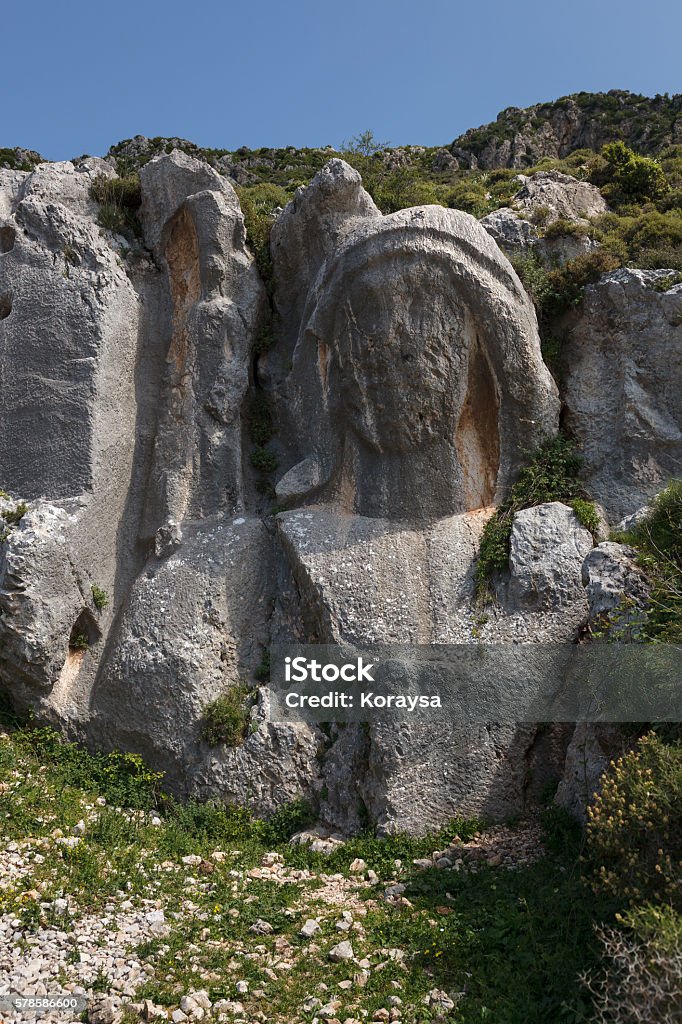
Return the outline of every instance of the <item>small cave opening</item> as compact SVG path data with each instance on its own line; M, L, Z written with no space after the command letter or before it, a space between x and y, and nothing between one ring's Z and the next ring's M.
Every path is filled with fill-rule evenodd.
M6 319L10 314L12 310L12 296L7 293L0 295L0 320Z
M101 631L92 614L88 609L84 609L79 615L72 628L69 639L69 654L76 654L87 650L100 640L101 636Z
M0 254L5 254L11 251L14 246L16 238L16 232L14 228L8 224L4 226L0 226Z

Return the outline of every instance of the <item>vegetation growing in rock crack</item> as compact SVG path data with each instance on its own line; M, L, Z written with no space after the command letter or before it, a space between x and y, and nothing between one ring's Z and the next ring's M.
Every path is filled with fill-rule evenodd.
M141 202L140 180L137 172L124 177L110 178L103 174L95 177L90 190L91 197L99 204L98 219L100 226L114 233L129 238L140 238L142 234L138 213Z
M627 533L613 535L615 539L631 544L637 549L639 562L650 582L650 595L645 621L641 630L641 638L645 641L676 644L682 642L682 481L674 481L656 497L648 514Z
M202 738L211 745L215 746L221 744L234 747L240 745L247 735L250 716L250 701L252 694L247 685L241 684L232 687L225 693L206 706L203 711Z
M598 528L599 518L594 506L588 499L579 477L581 458L573 441L561 436L544 441L530 456L528 464L521 469L508 497L497 509L484 528L475 571L475 582L479 600L491 598L491 586L495 573L508 568L511 534L514 515L522 509L549 502L558 501L570 505L581 523L593 533Z
M109 605L109 599L107 594L103 589L96 585L92 585L91 590L93 601L98 611L102 611Z

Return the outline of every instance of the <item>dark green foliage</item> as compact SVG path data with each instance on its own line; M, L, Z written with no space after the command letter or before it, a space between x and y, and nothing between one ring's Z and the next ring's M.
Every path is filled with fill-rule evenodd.
M480 599L489 596L491 582L495 573L508 567L510 538L514 515L522 509L553 501L560 501L570 505L578 500L576 515L596 527L598 521L595 510L586 499L584 489L578 477L581 461L573 442L560 436L543 442L531 457L529 463L521 470L508 498L501 504L486 525L482 537L475 573L476 588Z
M204 708L202 731L202 738L211 745L225 744L229 746L240 746L247 734L249 719L249 708L247 704L247 698L251 695L248 687L241 685L233 687Z
M277 467L277 459L275 455L263 446L258 446L251 452L251 463L258 472L266 475L272 473Z
M255 670L254 675L257 681L266 683L270 681L270 674L271 668L270 655L269 651L264 651L261 661Z
M43 162L43 158L36 152L17 148L0 148L0 168L29 172L33 170L39 162Z
M577 306L581 303L586 285L596 282L604 274L616 269L620 266L619 260L610 253L600 250L579 255L562 266L547 272L543 285L537 297L540 319L550 320L560 316L568 310Z
M76 651L83 651L89 649L90 643L87 633L83 630L74 630L71 635L69 641L69 649Z
M103 611L108 606L109 602L108 596L104 590L97 585L93 585L91 589L94 604L98 611Z
M639 155L629 148L621 140L603 146L601 158L592 171L591 180L602 188L602 192L610 203L615 204L652 202L664 197L670 187L660 164L651 158Z
M307 801L301 800L282 806L267 821L262 823L260 827L260 839L267 846L277 846L288 842L294 834L314 824L316 820L316 815L311 805Z
M253 440L258 446L263 446L273 437L274 429L268 399L264 392L258 390L252 398L248 410L248 421L250 433Z
M547 239L570 236L578 238L585 238L589 233L587 226L578 222L566 220L559 218L548 225L543 232L543 237Z

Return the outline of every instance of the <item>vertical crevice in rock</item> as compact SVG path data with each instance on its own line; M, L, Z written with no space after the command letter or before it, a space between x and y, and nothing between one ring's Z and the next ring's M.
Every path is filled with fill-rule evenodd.
M500 459L499 426L499 403L498 390L489 363L478 336L474 336L469 353L468 382L467 393L457 426L455 443L462 472L464 496L467 508L472 510L492 505L495 495Z
M182 387L188 352L188 321L191 309L201 296L201 285L199 267L199 249L195 227L187 210L184 206L177 215L171 227L165 253L169 274L169 278L173 309L173 330L168 359L173 363L176 378L175 385Z

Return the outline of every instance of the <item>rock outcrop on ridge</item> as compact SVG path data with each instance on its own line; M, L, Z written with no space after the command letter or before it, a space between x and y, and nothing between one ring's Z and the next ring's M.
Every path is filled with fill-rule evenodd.
M290 203L273 226L274 310L248 245L239 199L228 181L207 164L176 150L151 160L141 170L143 243L135 246L99 227L91 187L96 175L114 175L105 161L38 165L34 171L0 170L0 484L8 495L0 501L0 682L17 704L90 744L138 751L163 770L175 791L250 804L259 814L306 796L331 826L356 829L367 814L382 829L431 827L458 812L501 818L524 809L549 779L560 777L571 730L508 726L390 725L332 727L271 722L262 666L270 643L564 643L573 641L595 601L583 565L594 543L571 509L555 502L516 515L508 573L500 578L497 603L482 617L474 595L474 568L484 524L507 494L527 451L559 429L558 389L543 362L534 308L511 265L488 231L469 214L428 205L382 216L350 166L334 159ZM679 354L678 289L657 293L646 275L623 271L591 289L585 314L571 326L566 416L587 452L589 481L611 518L631 513L658 490L679 457L680 404L636 324L666 314L666 368ZM252 704L241 743L210 746L202 728L207 705L240 687L251 690ZM274 431L278 512L263 498L254 466L251 409L254 397L267 404ZM609 593L608 574L625 573L621 561L601 559L601 594ZM264 352L257 340L266 324L274 324L275 344ZM604 394L616 358L620 385ZM611 352L612 322L618 317L618 353Z

